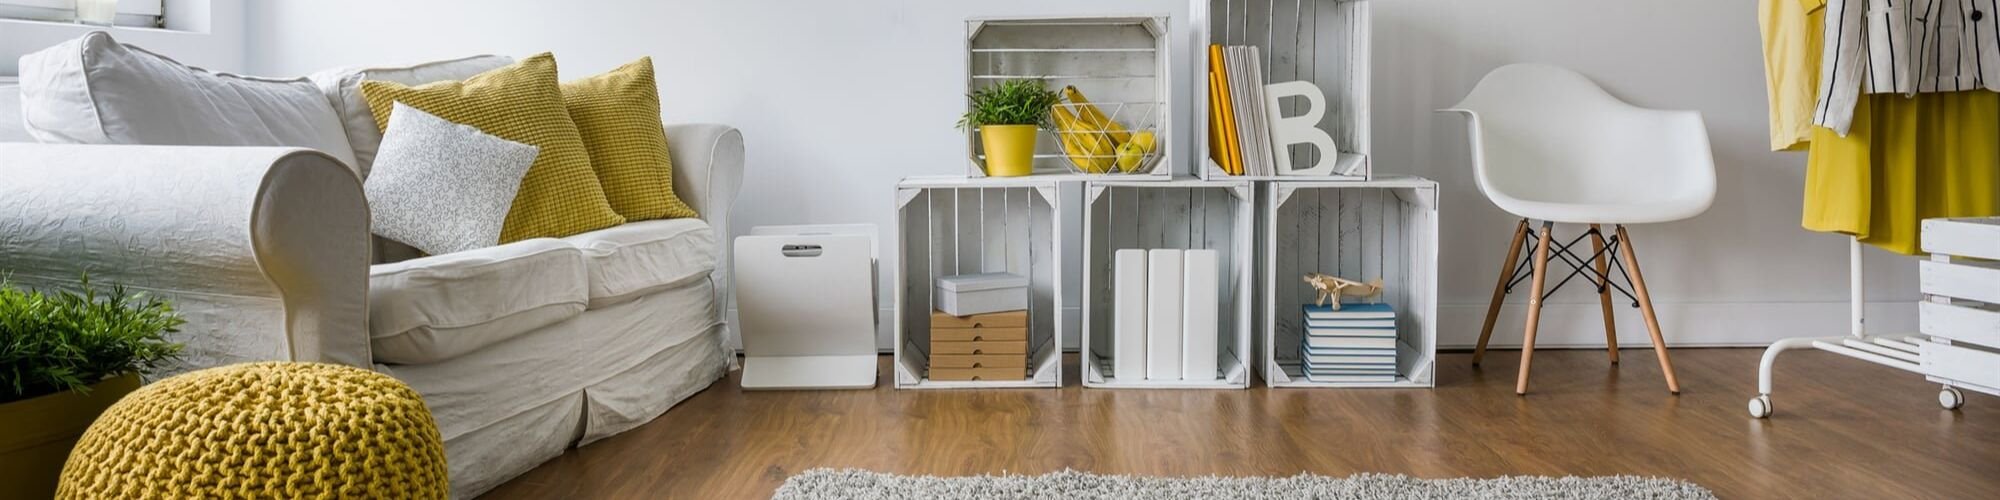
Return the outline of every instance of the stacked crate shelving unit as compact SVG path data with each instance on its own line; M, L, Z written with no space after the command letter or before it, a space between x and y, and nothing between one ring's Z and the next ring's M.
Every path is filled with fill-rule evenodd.
M895 272L894 369L897 389L1059 387L1061 382L1062 268L1061 243L1065 237L1060 221L1062 200L1058 183L1034 178L975 178L948 176L907 178L897 185L897 264ZM933 285L940 276L1003 271L1029 277L1029 374L1024 381L933 381L928 378L931 314L936 309Z
M1438 183L1415 177L1381 176L1375 180L1360 182L1271 182L1265 188L1261 218L1260 240L1262 288L1259 307L1263 366L1260 373L1269 387L1433 387L1437 334ZM1324 383L1307 380L1301 370L1302 305L1315 301L1318 293L1300 278L1310 271L1364 281L1381 277L1386 288L1380 299L1396 310L1398 339L1397 380L1390 383Z
M1165 181L1095 181L1086 183L1084 195L1083 315L1081 364L1083 385L1094 388L1235 389L1248 388L1254 359L1252 348L1252 310L1254 184L1241 180L1205 180L1185 176ZM1118 249L1216 249L1222 275L1218 280L1218 377L1212 381L1149 380L1123 376L1113 371L1112 318L1114 297L1111 258Z
M1154 124L1161 157L1150 171L1140 174L1111 175L1074 173L1056 132L1043 129L1038 136L1033 178L1049 180L1078 181L1111 177L1126 180L1167 180L1177 165L1177 135L1172 112L1174 87L1169 71L1175 54L1168 16L1136 15L1096 17L977 18L966 21L967 93L1009 80L1039 80L1054 91L1073 84L1112 118L1131 127L1143 122ZM966 176L985 177L982 145L977 129L965 131L970 159Z
M1373 178L1375 168L1371 159L1370 107L1371 43L1370 1L1366 0L1190 0L1195 46L1202 53L1190 58L1197 83L1193 96L1195 161L1191 162L1197 175L1206 179L1243 179L1263 181L1290 181L1309 179L1332 181L1364 181ZM1325 95L1327 108L1318 126L1333 138L1338 148L1334 171L1347 174L1321 177L1259 176L1231 176L1210 159L1207 73L1209 44L1258 46L1266 84L1302 80L1316 84ZM1312 165L1323 153L1309 146L1295 145L1289 150L1296 165ZM1301 98L1283 103L1285 117L1303 114Z

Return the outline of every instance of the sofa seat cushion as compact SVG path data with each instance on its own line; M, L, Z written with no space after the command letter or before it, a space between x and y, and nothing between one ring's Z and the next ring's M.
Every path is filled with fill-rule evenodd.
M716 236L708 224L700 219L687 218L635 222L562 239L580 250L587 263L589 287L589 307L593 309L628 301L638 297L706 278L716 269L717 249Z
M569 319L584 311L590 300L591 281L583 252L568 242L552 239L531 239L500 246L371 266L369 293L369 326L374 359L381 364L421 364L446 360Z

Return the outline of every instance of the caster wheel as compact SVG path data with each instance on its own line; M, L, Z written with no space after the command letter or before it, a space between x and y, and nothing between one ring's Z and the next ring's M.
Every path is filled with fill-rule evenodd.
M1748 413L1754 418L1766 418L1772 414L1774 410L1770 397L1767 395L1760 395L1748 401Z
M1961 407L1964 403L1964 399L1962 394L1958 389L1951 387L1946 387L1941 389L1938 395L1938 401L1942 408L1946 410L1955 410Z

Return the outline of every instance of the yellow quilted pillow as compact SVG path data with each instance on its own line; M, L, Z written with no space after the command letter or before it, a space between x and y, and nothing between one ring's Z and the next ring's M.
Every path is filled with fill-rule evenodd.
M594 173L582 138L564 105L554 57L545 52L461 81L438 82L414 87L386 81L363 81L360 87L379 127L385 130L394 102L400 102L455 123L465 124L500 138L540 147L539 154L524 177L501 231L500 244L538 237L562 237L619 225L626 220L612 209Z
M661 119L661 105L651 58L645 57L606 73L561 84L563 99L571 117L580 131L598 179L613 209L629 221L670 218L697 217L696 212L679 199L673 189L672 165Z

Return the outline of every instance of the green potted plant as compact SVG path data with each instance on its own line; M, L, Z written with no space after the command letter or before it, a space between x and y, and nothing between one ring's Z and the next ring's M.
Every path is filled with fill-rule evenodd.
M1058 92L1048 90L1040 80L1006 80L985 88L978 89L968 95L969 108L958 123L961 129L976 128L980 133L985 160L984 164L987 175L998 177L1023 176L1031 174L1038 130L1048 122L1052 109L1062 98Z
M0 278L0 430L0 483L24 498L47 498L53 495L59 475L72 446L93 421L114 402L140 386L140 376L177 357L182 347L165 338L185 322L167 302L115 286L103 294L85 278L76 290L40 291L24 289Z

